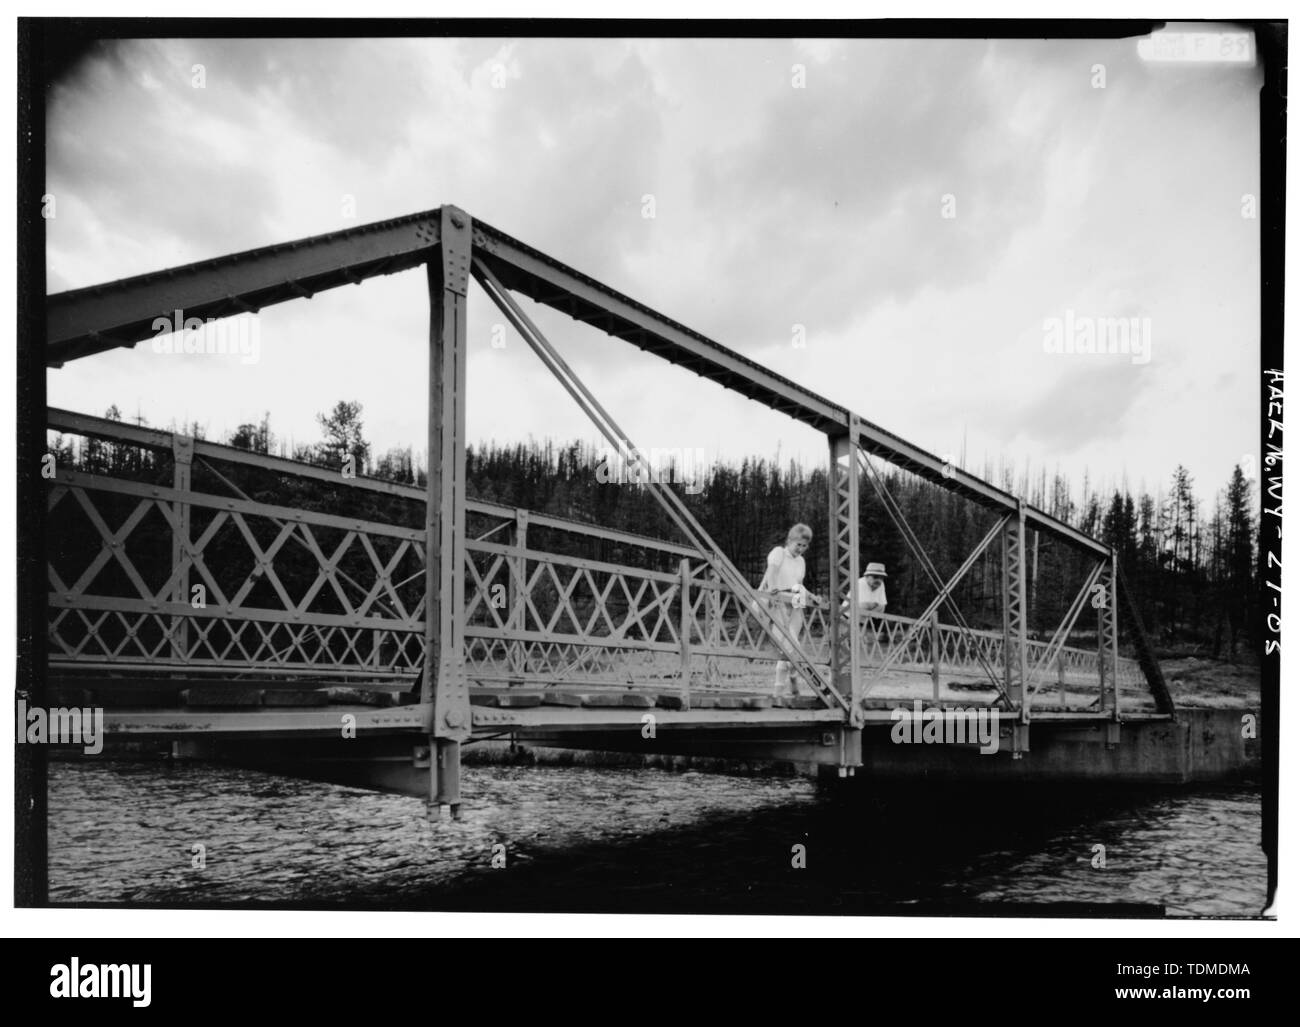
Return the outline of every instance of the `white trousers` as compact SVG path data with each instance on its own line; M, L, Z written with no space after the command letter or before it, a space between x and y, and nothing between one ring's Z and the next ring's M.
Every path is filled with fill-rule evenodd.
M777 600L770 608L774 619L785 628L796 641L800 641L804 623L804 609L795 608L788 603ZM790 661L781 659L776 662L774 689L774 694L778 696L788 695L796 697L799 693L797 680L792 678Z

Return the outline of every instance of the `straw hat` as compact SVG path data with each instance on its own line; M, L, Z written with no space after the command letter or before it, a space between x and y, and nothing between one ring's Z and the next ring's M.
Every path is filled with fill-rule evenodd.
M877 562L869 562L863 574L864 577L875 576L873 577L885 578L887 575L883 563Z

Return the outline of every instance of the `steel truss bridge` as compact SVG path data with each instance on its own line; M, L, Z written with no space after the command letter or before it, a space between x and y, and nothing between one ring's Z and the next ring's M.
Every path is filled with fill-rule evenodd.
M981 704L997 709L1008 730L1007 759L1027 754L1031 723L1094 726L1114 742L1121 720L1169 720L1175 710L1111 547L451 206L48 297L47 364L53 368L152 338L157 318L223 318L423 266L430 303L427 490L51 407L47 429L135 457L102 469L56 466L47 481L48 679L61 696L86 695L107 708L107 727L120 738L336 739L349 717L357 736L409 735L416 759L427 746L431 805L459 808L461 745L504 735L588 748L644 750L648 715L659 751L812 761L850 773L861 764L862 732L888 723L900 702L930 707ZM810 610L804 634L792 637L674 491L647 472L644 486L680 534L670 542L473 499L466 490L466 311L472 278L608 441L636 462L645 458L518 302L525 296L811 426L827 435L830 611ZM869 488L887 511L934 592L919 617L837 612L860 575L859 498ZM942 577L886 486L879 463L890 463L993 512L993 526L952 576ZM1086 556L1086 570L1060 624L1032 638L1028 626L1026 538L1034 531ZM985 553L1000 558L1001 630L975 630L955 601L955 587ZM777 702L771 698L772 661L788 659L804 698ZM328 503L293 503L306 481L335 497ZM1097 643L1084 649L1067 643L1086 620ZM1134 660L1119 655L1121 620L1137 653ZM260 474L255 495L238 483Z

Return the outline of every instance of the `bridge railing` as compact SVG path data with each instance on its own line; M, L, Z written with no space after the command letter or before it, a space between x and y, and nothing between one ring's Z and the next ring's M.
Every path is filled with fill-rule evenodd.
M571 683L625 687L638 683L650 685L651 667L660 663L675 667L681 652L680 575L485 541L466 542L466 661L471 678L492 685L541 685Z
M102 672L416 681L423 667L424 490L390 482L343 478L338 471L201 442L165 432L51 410L51 427L155 453L159 461L107 461L106 473L55 466L48 488L49 648L52 669ZM499 689L578 688L677 692L685 702L709 693L771 692L777 655L755 616L753 594L738 594L721 584L702 555L678 544L473 500L466 506L481 530L465 540L465 661L472 685ZM1003 633L879 613L865 617L859 639L868 700L922 697L987 701L994 693L984 668L1005 674ZM1086 707L1100 696L1100 660L1098 650L1064 646L1048 666L1046 641L1027 643L1034 702ZM808 608L800 642L814 664L829 662L831 611ZM1119 659L1120 700L1138 704L1147 692L1135 661ZM255 496L236 484L223 464L239 464L276 475ZM283 484L294 478L313 478L343 492L346 502L311 499ZM353 517L357 494L388 496L379 512ZM265 501L286 494L304 497L298 506Z
M1005 640L1001 631L966 629L934 619L921 623L902 615L877 612L863 615L859 644L868 700L918 696L953 698L956 691L973 696L994 690L984 668L986 664L1005 679ZM698 662L691 670L705 686L750 685L771 679L772 650L764 645L755 620L740 600L726 592L706 572L691 584L699 597L693 604L691 647ZM1029 640L1027 658L1030 669L1042 667L1029 683L1037 703L1050 694L1058 704L1089 705L1100 695L1102 657L1097 650L1062 645L1048 665L1042 662L1051 648L1047 641ZM809 607L804 613L803 644L814 662L827 664L830 657L829 620L838 612ZM1118 661L1121 698L1131 704L1145 702L1146 682L1136 661L1122 657ZM920 679L929 678L928 688Z
M753 611L754 596L740 595L722 585L702 558L681 558L677 572L637 568L501 544L471 542L467 544L467 666L472 679L498 687L650 688L680 692L687 702L692 694L735 691L767 693L772 690L776 655ZM860 639L870 698L937 696L951 700L957 690L979 702L981 691L995 694L984 669L985 664L1004 675L1004 638L1001 632L963 629L934 620L921 624L905 616L877 613L865 617ZM1096 649L1061 646L1049 665L1042 662L1052 649L1046 641L1029 641L1027 655L1036 702L1051 694L1059 705L1094 705L1101 694L1101 657ZM814 663L829 662L829 610L806 609L801 644ZM1134 704L1145 691L1136 661L1120 659L1121 697ZM888 662L890 669L879 681L872 674Z
M411 587L410 565L417 565L422 580L423 532L398 526L58 468L48 490L50 662L56 668L148 672L164 669L213 674L274 674L331 677L415 677L421 664L422 589Z

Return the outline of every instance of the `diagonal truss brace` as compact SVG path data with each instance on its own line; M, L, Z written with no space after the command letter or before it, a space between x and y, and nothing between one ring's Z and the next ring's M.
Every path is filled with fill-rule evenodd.
M901 643L893 647L864 689L864 694L870 690L902 653L906 652L912 641L921 630L930 625L932 616L944 602L951 603L950 596L952 590L957 586L979 557L999 535L1010 519L1010 515L1005 515L990 530L949 580L941 586L939 592L925 609L916 619ZM974 645L972 651L978 651Z
M984 656L969 624L949 593L925 550L864 449L859 448L858 455L868 473L867 477L912 554L934 587L939 590L939 598L947 607L998 694L1007 709L1013 708L1014 704L1000 681L996 672ZM999 524L1000 529L1009 522L1010 515L1006 515Z
M782 655L827 707L850 712L850 703L809 659L796 638L770 611L744 577L702 527L675 493L652 474L646 474L650 491L689 542L709 564L723 584L745 600L760 626ZM643 456L609 415L485 264L476 256L471 267L475 279L611 445L623 448L638 467L650 468Z
M1056 659L1063 648L1080 615L1086 607L1088 597L1101 576L1105 562L1098 562L1093 567L1071 604L1049 643L1046 650L1036 663L1030 672L1025 683L1026 700L1040 688L1044 680L1041 675Z

